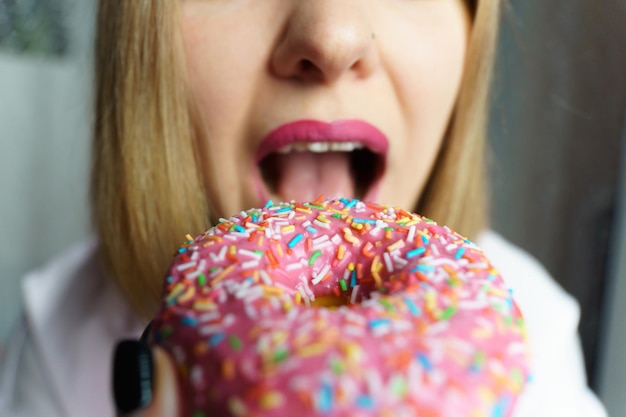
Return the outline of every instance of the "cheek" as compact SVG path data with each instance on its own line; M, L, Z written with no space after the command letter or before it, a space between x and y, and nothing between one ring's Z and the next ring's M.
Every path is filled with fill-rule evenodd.
M398 78L410 118L415 121L412 126L423 133L426 131L430 132L429 139L438 141L444 133L457 98L462 79L467 46L468 22L462 10L451 11L432 23L424 22L420 25L407 28L404 37L405 52L395 51L398 61ZM437 139L430 136L437 135Z
M196 39L185 42L186 59L188 74L189 91L195 103L204 129L210 132L212 137L223 137L225 127L236 125L229 119L236 119L238 114L235 110L238 108L237 103L244 100L240 96L243 89L236 88L235 76L234 72L222 71L221 68L225 62L223 56L219 58L220 52L214 48L209 49L204 45L208 42Z
M462 78L465 55L465 43L460 39L437 39L420 45L408 46L410 53L405 50L402 55L399 50L396 55L398 57L396 76L398 80L399 92L402 96L407 109L411 111L411 116L416 117L420 124L440 124L443 119L447 119L456 101Z
M411 96L417 96L416 101L425 100L430 102L446 104L451 106L456 97L462 76L468 38L470 20L464 5L460 1L442 0L439 4L406 6L398 11L404 13L386 21L385 24L391 36L385 46L385 58L391 62L389 66L402 88L398 93L407 96L404 100L410 100Z
M196 105L201 129L206 131L212 142L223 142L225 146L232 143L234 138L242 133L237 130L242 128L255 91L254 81L262 70L260 66L261 60L258 56L262 48L257 44L259 37L249 31L237 27L237 21L233 19L210 19L205 16L189 16L184 20L183 37L188 75L189 91ZM223 33L230 33L226 40Z
M412 205L418 200L440 150L458 95L462 79L466 52L468 21L460 8L442 13L441 17L426 20L417 15L401 19L401 24L395 23L395 36L384 51L384 57L401 109L403 120L405 140L391 156L390 177L388 182L390 195L393 199L402 198L406 200L400 203Z

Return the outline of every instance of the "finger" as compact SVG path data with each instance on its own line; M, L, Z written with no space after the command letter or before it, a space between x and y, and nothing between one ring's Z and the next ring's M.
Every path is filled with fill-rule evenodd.
M159 348L152 349L146 344L135 341L124 341L119 344L115 353L113 378L115 403L119 416L130 417L175 417L179 415L178 391L174 366L165 352Z
M176 372L172 361L162 348L157 347L153 349L155 361L155 380L156 382L154 392L153 403L145 410L150 413L139 415L142 417L178 417L180 414L179 394L178 389Z

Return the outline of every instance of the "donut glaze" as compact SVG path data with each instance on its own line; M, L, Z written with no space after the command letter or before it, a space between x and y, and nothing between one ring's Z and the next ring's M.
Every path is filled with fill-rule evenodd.
M529 376L528 353L522 316L500 276L478 247L447 227L401 209L341 198L305 203L283 203L241 213L190 239L179 249L167 275L161 309L154 321L148 340L165 348L175 360L184 397L183 416L214 416L343 416L508 417Z

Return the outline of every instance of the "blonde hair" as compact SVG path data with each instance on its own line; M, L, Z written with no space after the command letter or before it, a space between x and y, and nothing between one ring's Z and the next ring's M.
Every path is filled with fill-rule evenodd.
M461 233L473 239L487 226L487 205L486 154L487 121L489 98L489 88L492 76L499 20L500 2L495 0L478 1L473 12L473 27L470 37L463 78L456 105L440 154L418 204L416 211L454 228Z
M209 211L197 159L196 131L191 95L187 89L182 42L178 28L178 1L136 0L130 1L100 0L98 12L96 50L96 114L92 166L92 215L95 229L100 239L100 254L106 273L115 281L137 312L149 317L153 314L160 296L162 279L173 252L186 234L200 232L209 226ZM443 147L418 206L417 211L472 237L485 225L486 205L483 160L488 91L498 19L498 0L482 0L475 7L473 28L471 33L463 83Z

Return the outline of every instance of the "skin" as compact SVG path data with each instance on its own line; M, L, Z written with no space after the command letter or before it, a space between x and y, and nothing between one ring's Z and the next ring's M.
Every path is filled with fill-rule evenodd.
M259 143L268 132L283 124L297 120L314 119L329 122L341 119L360 119L377 126L389 139L389 152L378 198L379 202L407 207L415 207L438 153L460 88L470 23L470 18L464 1L458 0L183 0L181 25L190 85L200 121L207 134L199 138L200 157L208 197L214 213L227 214L263 204L251 179L256 164L254 158ZM155 396L151 406L132 415L143 417L175 416L178 409L174 370L164 352L155 349ZM290 196L273 196L279 200L287 200Z
M329 122L342 119L360 119L374 125L387 136L390 146L385 171L377 200L382 203L407 207L415 207L436 158L455 103L461 81L470 21L465 3L460 0L317 0L313 1L277 0L187 0L182 3L182 30L191 90L205 135L199 138L200 157L208 196L214 213L228 215L249 207L263 205L252 181L256 167L254 155L263 137L276 127L295 120L314 119ZM285 201L294 197L287 195L273 195L274 199ZM332 195L336 190L331 189L323 194ZM346 182L346 178L337 178L337 183Z

